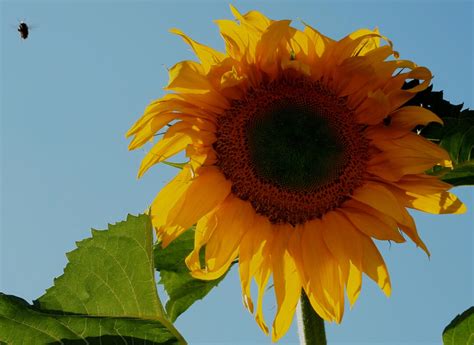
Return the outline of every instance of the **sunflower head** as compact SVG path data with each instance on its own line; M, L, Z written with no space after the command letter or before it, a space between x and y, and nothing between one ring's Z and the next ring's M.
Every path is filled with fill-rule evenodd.
M155 134L166 125L171 125L145 157L139 171L139 177L153 165L166 160L184 149L189 160L180 173L159 192L151 207L152 222L163 247L196 224L194 249L185 260L192 275L201 279L216 279L227 271L233 260L238 258L244 303L264 331L269 332L262 311L262 301L266 286L272 276L275 292L277 309L272 328L272 340L278 340L290 326L301 291L305 291L315 311L326 320L341 322L344 308L344 291L352 306L360 292L363 272L375 281L386 294L390 294L390 279L384 262L372 239L405 243L405 235L428 253L406 208L412 208L432 213L462 213L466 207L448 190L451 186L424 172L436 165L451 167L450 156L442 149L413 132L416 126L442 121L434 113L420 107L403 105L417 93L427 88L431 79L431 71L410 61L399 59L390 41L375 30L358 30L337 41L323 35L307 24L300 30L293 28L289 20L273 21L255 10L243 15L231 7L236 20L216 20L227 49L222 53L196 42L177 29L172 30L191 46L200 61L181 61L170 69L169 93L151 104L126 135L134 136L129 149L135 149L154 139ZM250 292L252 278L258 286L256 310ZM410 79L422 80L420 84L410 89L402 87ZM205 252L205 267L201 266L199 255L202 248Z

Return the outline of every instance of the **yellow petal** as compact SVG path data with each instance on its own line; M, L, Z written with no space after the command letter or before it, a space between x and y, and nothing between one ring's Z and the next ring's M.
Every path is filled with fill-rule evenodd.
M388 224L395 222L398 227L413 241L420 247L429 255L429 252L426 246L419 236L417 232L415 223L413 219L403 207L399 207L397 214L397 221L395 221L394 217L388 216L382 213L367 205L354 200L349 200L343 205L349 207L360 210L362 212L373 215ZM390 186L386 187L392 190ZM400 200L399 202L401 203L404 201Z
M343 291L344 285L339 268L339 264L328 249L324 242L322 234L322 227L327 225L317 220L312 222L308 222L303 225L302 244L302 256L305 270L308 281L305 287L308 297L315 310L322 309L327 315L321 315L322 317L329 316L328 321L335 321L339 323L341 321L344 309L344 296Z
M426 170L436 165L452 167L452 164L449 155L445 150L414 133L410 132L401 137L384 140L377 139L372 142L374 146L383 151L374 155L369 161L367 170L374 174L390 181L397 181L405 175L422 173Z
M418 125L422 125L425 126L431 122L435 122L443 124L443 121L435 114L429 110L419 106L406 106L401 108L390 114L391 120L391 126L396 128L405 130L410 131Z
M181 111L188 112L199 111L196 107L186 102L179 100L174 99L176 95L169 94L158 100L151 102L146 108L143 115L129 130L126 134L126 137L130 137L132 135L137 133L150 123L153 119L158 118L166 114L170 114L175 113L176 119Z
M208 78L206 78L204 69L199 63L192 61L181 61L169 69L169 82L165 90L172 90L177 92L200 93L207 93L213 88Z
M178 226L173 226L171 227L161 228L159 232L157 230L157 237L162 247L165 248L173 241L180 236L186 231L190 230L189 228L185 228Z
M365 132L367 138L373 141L381 141L389 139L397 139L411 132L416 126L421 125L425 126L432 122L443 124L442 120L432 112L419 106L407 106L394 111L386 117L391 119L391 123L387 126L382 124L368 128Z
M438 179L438 177L426 175L406 175L401 179L393 184L397 187L406 191L412 192L425 195L438 193L443 192L448 190L453 186Z
M293 52L294 52L296 60L298 60L308 55L309 51L310 40L309 39L307 35L303 32L299 30L295 30L294 33L289 42Z
M435 144L415 133L410 132L402 137L394 139L374 141L373 144L378 148L384 151L392 151L403 152L409 154L409 156L414 156L418 151L420 157L422 153L427 157L435 157L442 161L449 161L450 159L449 155L447 151Z
M188 228L194 224L203 216L209 212L215 207L224 201L230 192L231 185L218 168L210 166L211 167L202 167L194 173L196 174L186 191L173 209L171 209L168 215L167 221L169 225L180 225L181 227Z
M466 212L467 208L454 194L446 191L430 194L424 194L408 191L400 191L397 195L398 198L403 200L406 206L412 208L429 213L436 214L461 214Z
M359 56L363 56L380 47L380 40L381 36L380 36L378 28L375 28L372 32L368 31L370 32L369 37L364 37L365 39L357 46L355 50L357 55ZM350 35L354 37L354 34ZM374 33L374 36L370 35Z
M210 120L206 118L202 118L196 115L184 114L179 114L178 118L184 122L191 124L193 128L197 130L204 131L215 132L217 128L215 122Z
M255 215L253 229L249 229L242 238L240 246L239 257L239 271L242 288L242 292L245 306L251 312L253 312L253 304L250 291L251 281L252 278L260 268L265 258L265 254L268 255L268 251L273 237L272 234L271 225L266 217Z
M195 231L194 246L193 251L186 257L185 262L190 271L192 272L201 270L200 254L201 248L205 246L209 240L217 226L217 218L215 213L216 209L213 210L201 218L197 223Z
M398 222L403 222L403 216L401 212L402 207L400 205L397 199L389 190L380 184L372 182L368 182L356 190L355 190L352 196L354 199L375 209L383 213L392 217ZM345 203L349 205L351 203Z
M281 62L281 66L282 70L292 69L298 72L302 75L307 75L307 76L311 75L311 67L303 62L302 61L286 59Z
M407 134L411 130L389 126L388 127L381 123L380 124L368 127L365 131L365 135L367 139L371 140L373 142L381 141L391 139L396 139L401 137ZM389 114L387 118L391 116Z
M161 190L151 205L150 214L153 226L157 229L159 238L165 233L166 240L162 237L163 247L165 247L183 231L187 229L185 228L174 226L167 226L167 220L169 212L173 209L180 200L182 195L185 193L191 183L192 175L189 167L185 166L178 175Z
M413 218L407 211L405 208L402 208L402 212L403 220L398 224L400 229L419 247L430 257L430 253L427 247L418 234L415 222Z
M229 104L227 100L220 98L214 98L207 94L185 93L175 94L174 92L163 97L172 100L175 110L186 114L190 114L210 120L215 122L218 115L222 113L222 111L228 108Z
M303 245L307 245L303 241L303 237L304 229L302 225L297 225L294 232L293 236L290 237L289 248L291 254L294 259L298 273L304 289L314 310L325 320L333 320L332 312L330 307L324 305L326 301L319 299L323 294L321 284L318 284L317 281L313 281L312 285L309 284L310 276L309 271L306 269L303 257ZM314 222L308 222L313 224L314 228ZM314 220L317 222L320 220Z
M283 54L291 55L285 49L295 29L292 28L288 25L292 22L288 20L274 21L262 35L262 36L256 47L256 58L260 68L271 76L275 76L278 71L278 65L277 63Z
M390 46L384 45L386 46L381 46L374 49L366 52L366 54L359 54L358 57L362 57L365 61L372 63L377 64L374 68L374 72L378 75L383 75L385 79L389 75L391 76L393 72L389 74L389 71L394 71L391 68L387 69L383 67L387 65L384 61L395 53ZM375 36L374 39L378 39Z
M221 77L220 84L221 90L224 89L233 87L242 84L243 82L246 78L245 76L239 74L233 65L232 69L224 73ZM233 98L237 99L242 97L241 92L240 92Z
M209 280L218 278L227 271L232 261L236 258L242 237L248 229L252 229L253 220L255 212L250 204L240 199L229 194L226 200L220 204L215 213L217 221L215 229L206 246L205 253L206 268L190 272L195 278Z
M263 313L263 298L266 291L266 287L270 276L271 270L271 264L270 255L265 256L261 266L260 267L255 276L255 280L257 284L258 293L257 306L255 317L256 322L265 334L268 334L268 328L265 321Z
M342 97L350 95L361 90L362 89L367 88L367 84L371 84L373 82L374 70L374 66L366 61L365 57L352 57L354 58L349 58L343 61L334 72L335 85L334 88L338 95ZM371 90L367 90L366 94L370 91Z
M377 31L373 31L368 29L361 29L354 32L340 40L337 45L334 55L337 64L341 63L345 59L354 56L367 54L371 50L377 48L379 44L377 43L382 36Z
M177 113L166 113L151 119L148 123L143 126L136 134L132 141L129 145L128 149L131 150L135 149L141 146L151 139L159 130L169 123L177 118Z
M325 52L335 41L324 35L319 32L315 29L309 25L303 22L305 26L304 31L303 31L310 41L311 42L308 48L308 59L315 58L320 58Z
M163 100L157 100L151 103L145 110L145 112L134 124L127 132L125 136L128 138L129 137L136 133L142 128L154 117L159 115L164 112L169 110L163 107L167 102Z
M164 138L159 141L146 155L142 161L139 170L138 175L138 179L152 166L165 160L181 151L185 149L187 145L191 143L191 139L189 136L182 133L177 133L173 136L168 138Z
M343 213L358 230L368 236L375 238L379 240L390 240L399 243L405 242L405 240L398 230L397 224L392 221L389 224L374 216L358 210L358 209L345 207L340 209L341 213Z
M393 185L386 185L386 187L398 200L401 204L405 206L400 209L401 215L401 220L396 220L401 230L410 237L415 244L423 249L428 256L430 256L430 252L425 244L421 239L418 234L415 222L413 218L407 211L405 208L407 204L405 192L401 190Z
M421 151L405 150L394 150L374 155L369 161L367 171L388 181L398 181L406 175L416 174L420 174L436 165L450 166L450 161L441 160L436 157L430 157Z
M247 43L248 40L244 39L248 36L244 31L235 21L227 20L216 20L214 21L218 26L221 34L225 42L226 46L226 50L227 54L235 59L240 59L246 51Z
M364 203L362 203L351 198L342 205L341 209L349 208L354 209L361 213L368 214L376 218L385 223L391 227L396 226L396 222L394 218L381 212L376 210L375 208L371 207ZM400 218L404 218L401 215Z
M407 73L407 79L414 79L423 80L423 83L406 90L412 93L417 93L422 91L426 89L429 85L432 78L432 74L431 73L427 68L423 67L419 67L417 66Z
M211 165L215 165L217 161L217 157L215 151L211 147L194 145L189 145L186 149L186 156L190 158L190 162L189 163L196 172L201 166L205 165L209 166Z
M362 282L362 246L360 236L351 223L343 216L337 212L328 212L322 219L322 229L324 241L329 250L339 263L342 272L343 280L347 287L347 293L351 306L354 304L360 293Z
M376 247L371 239L363 235L361 237L362 241L363 255L362 263L364 271L371 279L375 281L387 296L390 296L391 292L391 284L389 274L385 263L380 253Z
M186 121L182 121L174 124L167 130L165 135L164 135L163 139L167 139L172 137L178 134L187 136L192 140L193 144L206 145L210 145L216 141L216 136L214 131L205 130L196 125L191 122Z
M185 42L190 45L201 62L201 63L204 68L204 72L206 73L210 70L211 66L217 64L222 61L225 57L225 55L217 51L210 47L201 44L193 40L181 31L177 29L172 29L169 31L182 37Z
M257 43L264 32L272 21L259 12L255 11L251 11L243 15L238 12L236 8L230 5L232 13L241 24L237 30L239 32L238 36L242 37L243 43L244 41L243 49L240 49L240 55L245 57L244 61L250 64L255 63L255 54ZM234 39L235 35L228 35L230 36ZM238 42L235 38L234 42Z
M380 90L376 90L375 92L370 91L366 99L360 106L356 111L356 115L358 122L370 125L374 125L380 123L387 116L390 111L390 104L389 99L385 93Z
M227 100L218 92L214 88L209 78L205 74L205 70L199 63L192 61L181 61L169 69L169 83L164 89L181 93L181 96L186 95L187 98L191 98L186 94L195 94L208 99L210 104L214 103L228 105Z
M262 32L271 24L271 20L269 19L261 13L257 11L250 11L242 16L234 6L230 5L231 12L233 13L234 17L240 21L242 25L250 27Z
M276 229L272 229L279 232L275 235L271 253L272 261L274 286L277 303L277 312L273 323L272 334L272 341L277 341L286 333L292 322L298 301L300 297L302 285L297 270L295 262L288 250L288 242L293 230L290 226L281 226Z
M412 70L407 73L402 73L398 76L398 79L402 79L402 85L404 80L415 79L424 80L421 84L410 89L404 89L402 90L400 86L395 87L392 91L388 92L388 97L390 101L390 106L393 111L398 108L404 104L409 100L414 97L416 93L426 89L429 85L431 81L432 77L431 72L427 69L423 67L417 67L413 62L404 60L397 60L398 68L411 68ZM389 91L388 88L384 91ZM395 78L392 79L396 80Z

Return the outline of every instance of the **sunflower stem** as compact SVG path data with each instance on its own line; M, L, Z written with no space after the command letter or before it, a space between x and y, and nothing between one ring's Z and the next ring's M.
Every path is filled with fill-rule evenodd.
M298 309L298 318L299 320L298 325L300 340L301 345L327 345L326 337L325 332L324 320L315 312L311 305L306 293L302 290L300 301L300 306Z

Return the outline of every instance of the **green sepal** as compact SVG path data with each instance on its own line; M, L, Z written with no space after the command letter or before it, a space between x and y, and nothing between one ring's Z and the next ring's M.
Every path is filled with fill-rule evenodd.
M185 163L179 163L166 161L162 161L164 162L160 162L162 163L169 166L180 169L182 169L189 163L183 162Z

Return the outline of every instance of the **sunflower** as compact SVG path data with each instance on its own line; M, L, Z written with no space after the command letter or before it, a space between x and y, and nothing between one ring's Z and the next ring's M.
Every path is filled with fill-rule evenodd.
M452 167L448 152L417 134L414 127L442 120L433 113L421 107L403 105L416 94L427 88L432 77L428 69L399 58L390 41L376 30L360 29L337 41L323 35L305 23L303 31L293 28L288 20L271 20L255 10L243 15L231 7L236 20L216 20L227 51L222 53L195 41L177 29L171 30L192 47L200 62L181 61L169 69L170 82L165 89L173 92L151 103L126 135L133 136L129 149L135 149L154 139L157 132L168 124L166 132L142 160L139 176L152 166L184 150L189 160L177 176L159 192L150 209L152 223L163 246L167 245L195 224L195 248L185 260L193 277L211 280L222 276L238 257L244 305L254 314L254 305L250 290L252 278L259 287L254 318L266 334L268 329L262 313L262 298L272 275L277 307L272 327L272 338L275 342L289 329L302 288L315 311L326 320L340 322L344 311L344 290L352 307L360 292L363 272L376 282L386 295L390 295L391 285L386 265L373 240L405 242L404 234L429 255L428 249L418 235L414 221L406 207L437 214L465 212L465 207L449 190L452 186L424 173L434 166ZM405 82L412 79L423 81L417 86L406 90ZM201 249L205 251L204 263L199 262Z

